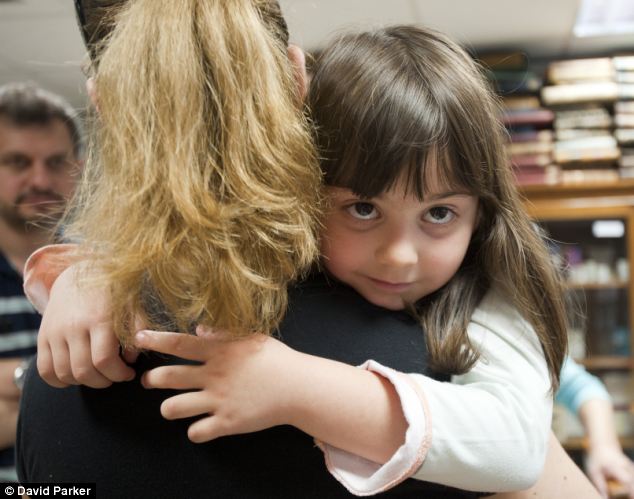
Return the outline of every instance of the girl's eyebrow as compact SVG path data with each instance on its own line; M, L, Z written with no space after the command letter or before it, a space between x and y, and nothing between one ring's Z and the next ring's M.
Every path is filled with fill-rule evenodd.
M471 194L466 191L450 191L442 193L430 193L425 196L425 201L435 201L437 200L455 196L470 196Z

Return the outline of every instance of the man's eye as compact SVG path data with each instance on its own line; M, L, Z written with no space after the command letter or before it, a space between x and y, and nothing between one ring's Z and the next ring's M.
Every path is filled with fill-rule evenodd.
M11 157L6 157L2 159L1 164L6 166L10 168L15 171L20 171L25 169L29 167L30 163L29 159L23 156L9 156Z
M58 171L63 169L67 166L69 162L67 158L64 156L58 156L60 157L56 157L50 158L47 162L47 167L53 171Z
M366 202L358 202L351 205L347 208L348 213L355 218L361 220L369 220L377 218L378 214L376 209L373 204Z
M450 208L442 206L437 207L433 207L425 214L424 219L430 223L439 224L445 224L451 222L455 218L455 214Z

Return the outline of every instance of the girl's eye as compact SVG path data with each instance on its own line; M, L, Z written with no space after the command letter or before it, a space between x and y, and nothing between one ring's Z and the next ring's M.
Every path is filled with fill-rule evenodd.
M356 202L348 207L347 210L348 213L355 218L361 220L371 220L377 218L378 214L376 209L373 204L366 202Z
M423 219L434 224L446 224L450 222L455 218L455 214L450 208L442 206L437 207L432 207L425 215Z

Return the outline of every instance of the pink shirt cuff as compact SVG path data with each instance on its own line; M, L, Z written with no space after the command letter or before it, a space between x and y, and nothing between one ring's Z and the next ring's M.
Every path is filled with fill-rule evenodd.
M27 297L41 315L44 311L48 302L51 288L58 277L72 262L72 257L77 247L77 244L57 244L43 247L31 254L25 265L24 274L24 290Z
M330 473L353 494L359 496L373 495L390 489L413 475L421 467L431 443L431 427L430 412L424 395L419 386L407 375L381 365L373 360L369 360L359 367L380 374L392 383L400 399L403 413L408 424L404 443L386 463L382 465L318 441L317 444L324 453L326 465Z

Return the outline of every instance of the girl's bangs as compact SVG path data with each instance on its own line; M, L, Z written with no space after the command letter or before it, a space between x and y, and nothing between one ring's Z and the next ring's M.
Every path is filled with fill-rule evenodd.
M438 144L427 147L411 147L407 149L395 150L378 149L364 154L365 160L359 160L360 152L332 165L326 175L326 184L346 188L363 198L372 198L396 188L404 188L405 195L414 195L421 201L431 193L444 192L472 192L475 186L470 182L463 163L447 147Z

